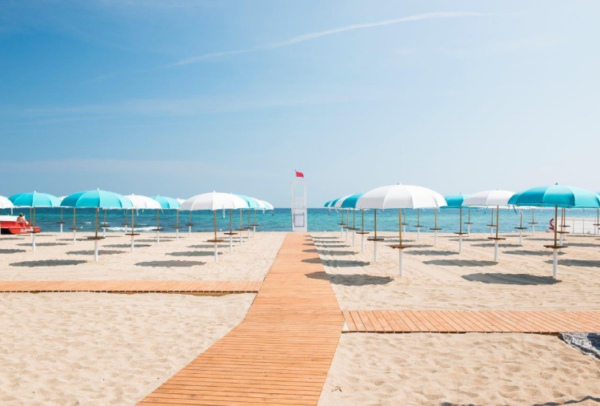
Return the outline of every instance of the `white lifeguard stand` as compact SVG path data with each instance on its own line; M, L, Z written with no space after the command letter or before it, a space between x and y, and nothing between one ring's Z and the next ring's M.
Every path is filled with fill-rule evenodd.
M307 232L307 221L308 223L307 214L307 181L295 179L291 184L292 190L292 201L291 205L292 223L292 232Z

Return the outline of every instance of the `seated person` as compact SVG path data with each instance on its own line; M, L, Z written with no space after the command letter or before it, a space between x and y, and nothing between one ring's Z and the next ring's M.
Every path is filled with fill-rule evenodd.
M17 221L17 223L24 226L28 226L29 224L29 222L25 219L24 214L21 213L18 217L16 221Z

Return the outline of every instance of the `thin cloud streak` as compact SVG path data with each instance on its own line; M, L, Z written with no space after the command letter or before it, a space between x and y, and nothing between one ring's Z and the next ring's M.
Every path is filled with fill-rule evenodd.
M433 13L426 13L371 23L357 24L347 26L329 30L306 34L294 37L288 40L282 41L241 50L226 51L209 53L193 57L187 58L166 66L174 67L183 66L211 59L222 57L254 52L281 48L324 37L349 31L365 29L402 23L426 20L464 18L493 16L492 14L475 12L435 12Z

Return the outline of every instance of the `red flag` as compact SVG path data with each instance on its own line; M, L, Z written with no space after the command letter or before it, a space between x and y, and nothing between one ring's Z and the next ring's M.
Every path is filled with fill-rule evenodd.
M304 178L304 174L303 173L296 170L295 171L296 177L299 178Z

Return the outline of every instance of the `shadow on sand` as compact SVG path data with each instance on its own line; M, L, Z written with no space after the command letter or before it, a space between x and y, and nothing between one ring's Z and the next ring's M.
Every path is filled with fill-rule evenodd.
M94 255L94 250L83 250L79 251L70 251L66 253L69 255ZM126 251L110 250L104 250L100 249L99 251L99 255L114 255L126 253Z
M406 250L405 253L409 255L426 256L448 256L457 255L457 253L455 252L446 251L430 250L415 251L411 250Z
M338 251L325 250L318 252L323 255L334 256L339 256L356 255L357 253L353 251Z
M65 246L69 244L65 243L56 243L48 242L50 243L39 242L41 243L36 243L36 246L40 247L59 246ZM19 246L31 246L31 243L20 243Z
M590 401L594 403L600 403L600 397L586 396L578 400L574 399L563 402L556 402L538 403L532 405L534 406L551 406L570 405L580 403L587 403Z
M167 253L167 255L181 257L181 256L188 257L193 257L210 256L214 256L214 251L186 251L184 252L177 252Z
M563 259L559 261L559 266L563 266L586 267L594 267L596 268L600 267L600 261L598 260L588 260L568 259ZM549 264L553 264L553 260L548 260L550 261L544 261Z
M26 252L26 250L20 249L0 249L0 254L8 254L21 253Z
M384 285L393 281L393 278L385 276L376 276L365 274L353 274L349 275L327 274L324 272L316 272L305 275L309 278L328 280L333 284L348 286Z
M461 276L466 280L473 282L480 282L488 284L517 285L552 285L562 282L550 276L537 276L526 274L514 274L492 273L479 273L477 274L472 274Z
M131 246L131 244L110 244L108 245L104 245L104 247L111 248L130 248ZM139 248L150 247L153 245L147 244L137 244L137 241L135 244L135 248Z
M77 265L82 264L88 262L81 260L39 260L35 261L26 261L15 263L10 264L11 266L20 267L45 267L66 266Z
M431 260L429 261L423 261L424 264L438 265L441 266L449 266L470 267L480 267L493 266L497 264L497 263L493 261L481 260Z
M334 268L353 267L361 267L370 265L370 262L361 261L339 260L324 260L323 263L326 266Z
M552 251L550 250L545 250L547 251L541 250L537 251L531 250L509 250L507 251L503 251L504 254L515 255L537 256L552 256ZM564 255L564 253L559 251L559 255Z
M165 267L169 268L174 267L189 267L200 266L206 264L205 262L197 261L175 260L170 261L166 260L164 261L158 261L140 262L135 264L136 266L147 267Z

